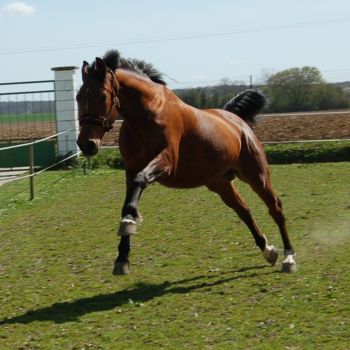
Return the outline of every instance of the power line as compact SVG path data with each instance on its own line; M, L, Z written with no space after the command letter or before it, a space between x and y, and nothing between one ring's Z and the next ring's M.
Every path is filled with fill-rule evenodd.
M6 51L0 51L0 55L6 55L25 54L45 52L63 51L100 47L107 45L113 45L120 46L144 44L187 40L202 39L216 37L221 37L242 34L257 33L261 32L274 31L303 28L316 26L337 24L350 22L349 16L344 18L339 18L324 20L320 20L274 25L265 25L249 27L228 31L224 31L201 33L183 34L179 34L168 36L132 39L121 41L106 41L95 43L87 43L78 45L64 46L31 48Z
M211 80L193 81L183 81L176 79L172 77L167 74L162 74L166 77L174 84L179 85L184 85L205 84L213 84L222 82L226 80L230 82L238 82L247 80L248 81L251 77L253 78L257 78L261 81L261 78L259 79L262 76L258 74L248 74L240 76L229 77L225 77L220 79ZM327 73L346 72L350 72L350 68L343 68L339 69L319 70L321 74L322 73Z

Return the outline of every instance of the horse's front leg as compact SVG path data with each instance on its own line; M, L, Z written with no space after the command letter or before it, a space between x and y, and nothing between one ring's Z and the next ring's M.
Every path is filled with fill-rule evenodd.
M118 275L128 274L130 265L128 258L130 250L130 236L136 233L137 224L140 222L141 218L138 209L138 203L143 191L147 186L161 177L168 176L171 168L169 164L167 154L163 152L153 160L141 171L134 176L128 178L126 196L122 211L122 219L119 227L118 234L121 238L118 248L118 256L115 262L113 274Z

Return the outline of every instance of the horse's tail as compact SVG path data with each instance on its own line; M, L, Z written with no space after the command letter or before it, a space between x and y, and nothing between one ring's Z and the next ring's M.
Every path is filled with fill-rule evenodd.
M264 106L265 106L266 100L265 96L257 90L248 89L238 94L226 103L223 109L235 114L250 124L255 124L255 118L259 112L260 113Z

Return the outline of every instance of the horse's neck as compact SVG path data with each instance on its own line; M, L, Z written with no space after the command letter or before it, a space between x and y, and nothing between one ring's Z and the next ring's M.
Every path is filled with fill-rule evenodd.
M134 120L138 120L142 118L142 114L149 109L149 104L154 98L156 94L156 88L154 84L143 77L136 74L132 72L121 69L117 71L117 77L120 87L120 91L119 95L121 108L121 113L125 120L132 122Z

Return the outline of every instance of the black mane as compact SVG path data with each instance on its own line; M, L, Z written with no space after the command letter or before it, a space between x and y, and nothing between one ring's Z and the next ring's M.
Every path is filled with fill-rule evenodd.
M163 74L158 71L153 65L142 60L134 59L127 59L123 58L117 50L108 50L103 57L103 60L108 67L114 71L119 68L121 68L133 71L141 75L149 77L153 81L163 85L167 85L163 78Z

